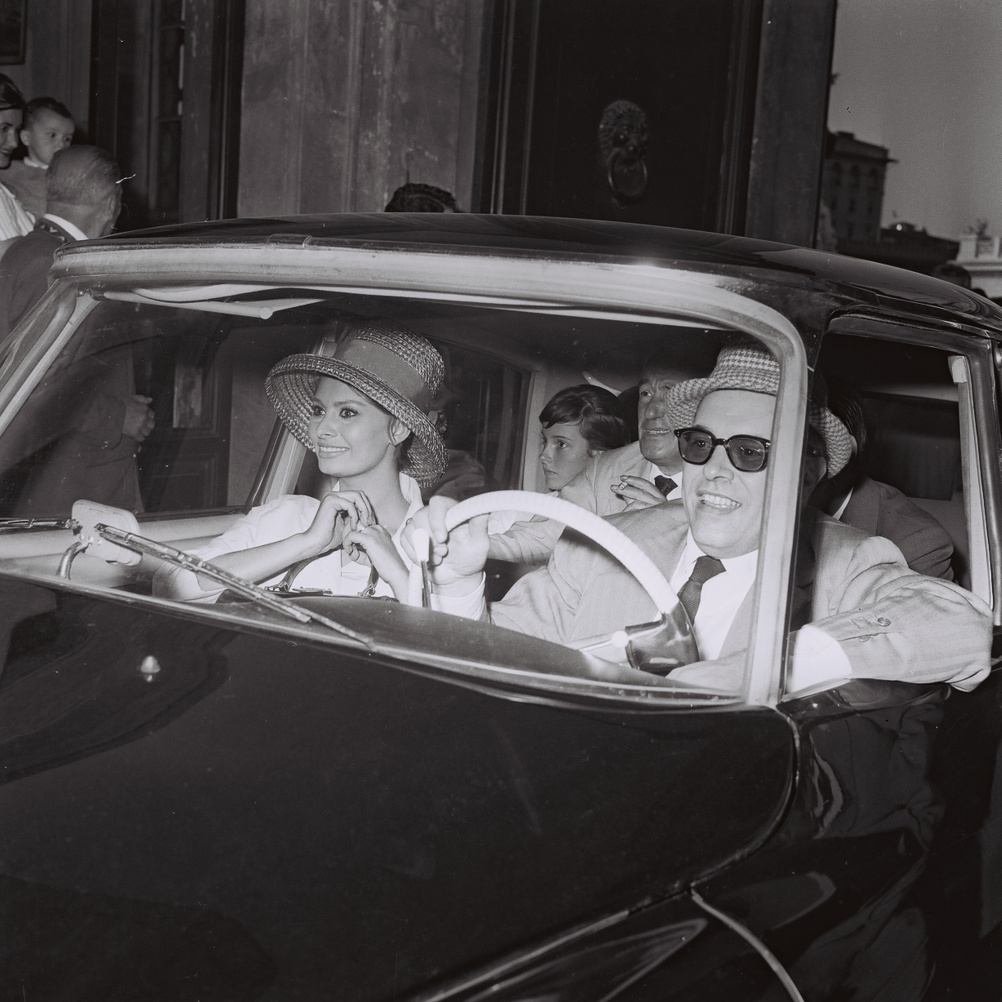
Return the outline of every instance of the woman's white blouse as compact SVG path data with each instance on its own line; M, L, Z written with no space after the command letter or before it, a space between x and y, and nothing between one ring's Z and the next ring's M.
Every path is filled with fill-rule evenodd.
M254 508L231 527L205 547L191 550L194 555L210 560L223 554L239 551L281 540L309 528L319 507L319 500L305 495L285 495L267 504ZM356 595L365 588L369 580L370 566L353 561L342 564L342 553L340 549L315 559L299 572L292 585L295 589L321 589L337 595ZM401 490L409 505L404 522L422 507L420 489L415 479L400 473ZM402 522L391 538L408 570L414 565L401 547L400 539L403 527ZM392 588L380 578L375 590L376 595L393 596ZM278 584L285 575L283 571L262 583L266 585Z

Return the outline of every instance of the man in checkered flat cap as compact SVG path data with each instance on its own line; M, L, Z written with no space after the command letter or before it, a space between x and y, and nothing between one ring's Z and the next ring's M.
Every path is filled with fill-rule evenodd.
M681 500L610 516L609 521L642 547L668 579L690 617L700 661L669 671L666 678L731 689L740 681L751 628L770 441L781 370L774 356L748 339L725 345L710 376L676 384L666 401L684 465ZM949 683L965 691L974 688L989 672L991 612L978 598L954 584L915 573L889 539L872 537L809 508L802 515L792 603L790 691L834 685L852 678ZM617 561L595 548L562 537L547 566L521 578L502 601L492 604L488 615L495 624L558 642L578 642L656 618L653 602ZM417 518L431 533L436 590L447 602L439 607L470 616L485 616L482 569L487 550L486 528L475 520L448 533L443 524L447 501L435 499ZM825 473L836 474L850 459L853 439L833 412L811 401L802 493L805 498ZM623 683L659 683L660 676L625 667L613 667L607 676Z

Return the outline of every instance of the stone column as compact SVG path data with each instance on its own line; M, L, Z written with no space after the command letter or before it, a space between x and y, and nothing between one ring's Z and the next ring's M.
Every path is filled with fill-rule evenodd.
M247 0L241 130L239 215L249 215L382 210L393 190L408 178L452 190L462 207L468 207L472 179L483 0L285 0L281 5L265 0Z

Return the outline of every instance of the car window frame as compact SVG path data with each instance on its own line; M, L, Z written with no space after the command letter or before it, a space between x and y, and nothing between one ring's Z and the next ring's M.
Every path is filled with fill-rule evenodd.
M15 413L40 382L45 372L97 302L76 295L73 287L63 283L55 287L50 287L49 293L34 307L26 320L11 334L0 370L0 436L5 431Z
M778 704L787 668L787 622L806 411L808 368L803 337L788 317L753 297L754 283L736 283L728 277L644 263L625 263L568 255L564 259L477 252L456 255L451 269L442 269L442 253L395 247L209 247L192 245L173 248L168 256L154 246L114 250L99 246L74 256L76 282L66 262L52 295L65 295L80 285L76 314L56 337L50 326L37 343L46 347L39 362L50 363L88 312L86 288L139 287L203 284L217 284L233 275L252 282L257 267L267 274L266 284L439 301L522 311L536 311L664 324L683 323L741 331L758 339L780 362L781 370L765 495L765 513L747 659L739 699L746 704L773 706ZM11 378L0 381L0 435L6 429L20 400L41 380L41 366L15 393ZM225 255L225 274L211 273Z
M958 383L956 370L953 375L958 394L962 472L964 479L964 512L967 526L972 592L992 609L994 626L1002 625L1002 524L999 517L1002 500L1002 477L998 458L1002 449L996 402L994 353L1001 340L997 334L956 322L939 324L929 319L896 314L882 315L868 310L852 310L832 317L826 332L917 345L941 350L963 360L966 378Z

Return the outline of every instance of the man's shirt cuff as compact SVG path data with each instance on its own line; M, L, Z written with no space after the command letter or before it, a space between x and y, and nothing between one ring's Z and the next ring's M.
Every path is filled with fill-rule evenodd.
M804 626L797 632L787 686L787 694L798 693L803 690L829 688L847 681L852 673L849 659L837 641L821 629L808 624Z
M473 590L468 595L443 595L436 592L432 597L432 606L435 610L470 619L486 619L485 576L481 573Z

